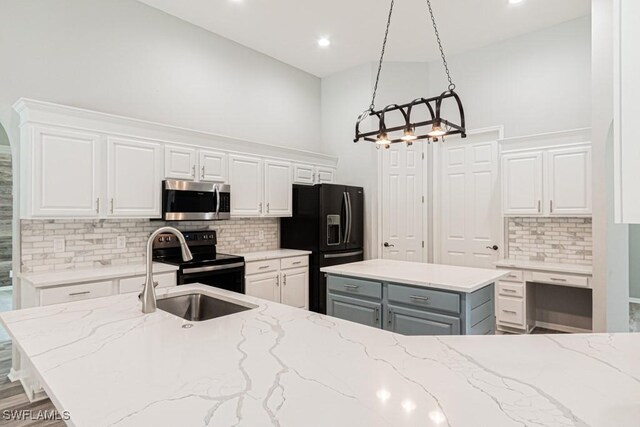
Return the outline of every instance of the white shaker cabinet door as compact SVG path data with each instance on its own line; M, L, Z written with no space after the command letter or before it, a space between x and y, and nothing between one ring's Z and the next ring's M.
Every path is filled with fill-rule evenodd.
M56 128L50 128L37 126L30 129L30 140L29 147L32 155L26 159L31 162L28 182L31 182L30 212L26 212L26 216L43 217L99 217L100 199L100 137L94 134Z
M229 182L231 186L231 215L237 217L252 217L261 216L263 212L263 163L261 159L247 156L231 155L229 158Z
M264 215L271 217L284 217L292 215L292 169L290 163L274 161L264 161L265 181L265 206Z
M336 171L334 168L324 167L316 167L316 174L315 179L316 177L316 183L320 184L325 183L335 183L335 177Z
M247 276L245 276L245 291L246 295L264 299L275 302L280 302L280 288L279 284L280 280L280 276L278 272Z
M281 272L282 277L281 298L281 303L294 307L308 309L308 291L309 273L307 268L298 268L300 269L285 270Z
M159 144L144 142L139 140L109 137L107 145L107 172L108 216L119 217L143 217L152 218L161 216L160 196L161 186L161 148Z
M315 182L315 170L314 166L310 165L302 164L294 164L294 184L302 184L313 185Z
M199 180L203 182L216 182L223 183L227 182L227 155L228 154L214 151L200 150L199 155Z
M197 175L196 154L196 150L190 148L175 146L165 146L165 177L169 179L188 180L195 180Z
M543 211L543 152L507 154L502 157L502 171L503 211L504 215L518 215L535 216L542 215Z
M592 205L591 146L578 147L548 151L548 191L549 199L547 208L550 215L558 216L591 215L592 211Z

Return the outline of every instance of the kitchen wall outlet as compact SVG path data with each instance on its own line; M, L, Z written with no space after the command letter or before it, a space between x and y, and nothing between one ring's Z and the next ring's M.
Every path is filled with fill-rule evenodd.
M261 240L263 240L265 236L264 235L264 230L259 230L258 233L258 238Z
M53 240L53 252L56 253L61 253L65 252L65 239L63 238L57 238Z
M126 247L126 236L118 236L117 239L117 249L125 249Z

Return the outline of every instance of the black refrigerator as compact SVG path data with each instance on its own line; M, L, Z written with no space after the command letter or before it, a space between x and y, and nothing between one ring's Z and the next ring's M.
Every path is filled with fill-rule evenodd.
M323 267L363 261L364 220L364 193L363 188L332 184L321 184L313 186L293 185L293 217L281 219L281 248L308 250L312 252L310 258L309 299L310 310L326 314L326 277L319 269Z

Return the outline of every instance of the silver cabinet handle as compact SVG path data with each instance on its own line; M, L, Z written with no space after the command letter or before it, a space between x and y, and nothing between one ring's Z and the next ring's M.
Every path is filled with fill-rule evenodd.
M192 167L192 177L195 178L196 176L196 168L195 163Z
M204 179L205 177L205 166L202 166L201 169L201 179Z
M292 263L293 265L297 265L301 264L301 261L297 261Z
M70 296L73 296L86 295L91 293L91 291L83 291L81 292L76 292L67 294Z
M567 282L567 279L566 279L551 277L550 280L554 281L563 282Z
M518 291L511 289L503 289L504 292L516 293Z
M392 313L391 309L388 309L388 314L387 312L388 316L387 323L390 327L392 324Z
M269 213L270 211L270 205L269 201L266 205L266 213Z
M111 198L110 203L110 213L113 214L114 212L114 198Z
M375 317L375 319L376 325L379 321L379 308L376 307L374 311Z
M316 183L316 175L315 171L312 175L312 182L315 183Z
M542 206L541 200L538 200L538 213L541 213L541 208L542 210L541 204Z
M550 213L553 213L553 202L554 201L550 200Z
M354 290L359 288L359 285L346 284L343 286L347 289L352 289Z
M261 201L259 204L259 213L262 213L262 208L263 204Z
M516 311L508 310L501 310L505 313L512 314L517 314L517 312Z
M411 295L410 298L414 300L421 301L425 301L425 302L430 300L430 298L428 297L419 296Z
M278 276L280 275L276 276L276 286L279 287L280 283L280 276Z
M96 200L96 213L98 213L99 215L100 209L100 200L98 197Z
M286 276L287 278L286 274L283 274L283 286L286 286Z
M260 266L259 269L265 269L269 267L268 265L263 265L265 266Z

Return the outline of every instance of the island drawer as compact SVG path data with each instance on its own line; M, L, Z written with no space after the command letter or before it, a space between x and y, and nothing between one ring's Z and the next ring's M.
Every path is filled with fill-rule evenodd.
M308 259L309 257L305 255L305 256L292 257L288 258L283 258L281 261L281 269L286 269L304 267L308 266Z
M519 283L507 282L498 282L498 294L500 295L516 297L524 297L524 284Z
M134 277L120 279L119 284L120 293L138 292L142 292L145 280L145 276L138 276ZM176 286L176 273L165 273L163 274L158 274L154 275L154 281L158 283L157 288L164 288Z
M113 281L104 281L98 282L43 289L40 293L40 304L42 306L62 303L104 297L112 295L113 285Z
M389 301L393 301L409 305L460 314L460 295L458 294L435 290L399 285L388 284L388 297Z
M382 283L340 276L335 276L329 275L327 281L327 286L330 291L362 296L371 298L380 299L382 298Z
M523 282L523 271L513 270L509 270L509 274L506 276L500 279L500 280L504 281L517 282Z
M280 269L280 259L275 259L273 260L255 261L251 262L247 262L245 266L245 274L248 275L277 271Z
M498 323L505 324L516 325L522 327L525 325L524 312L524 300L521 298L514 298L502 296L498 296L498 301L497 305L498 309L497 318Z
M588 277L582 276L577 276L564 274L537 272L532 273L532 281L539 283L552 284L564 286L582 287L586 288L589 287Z

